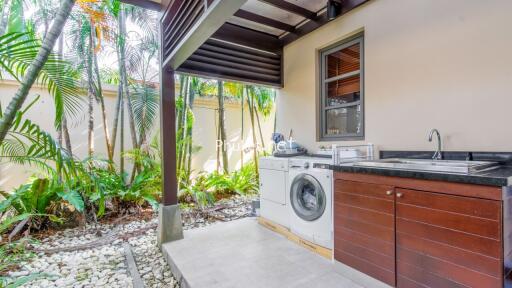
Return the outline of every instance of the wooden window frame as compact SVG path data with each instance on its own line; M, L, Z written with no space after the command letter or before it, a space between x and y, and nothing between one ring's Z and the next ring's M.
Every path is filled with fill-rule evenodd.
M365 138L364 88L364 34L361 33L341 41L324 49L320 50L319 55L320 71L319 76L320 90L318 94L319 96L319 116L317 128L318 133L317 134L318 141L345 141L364 140ZM327 135L326 126L327 111L335 109L351 107L356 107L360 104L360 129L359 133L331 135ZM327 96L326 85L330 82L348 78L356 75L360 75L360 101L332 106L326 106L326 100ZM360 55L360 68L358 71L354 71L328 78L327 78L325 66L327 65L326 60L328 55L351 46L358 43L359 43Z

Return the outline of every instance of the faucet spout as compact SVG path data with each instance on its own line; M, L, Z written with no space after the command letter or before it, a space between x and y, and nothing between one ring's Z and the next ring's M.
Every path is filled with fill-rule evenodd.
M436 129L432 129L429 134L429 142L432 142L433 140L433 135L436 134L437 138L437 149L432 157L433 160L441 160L442 158L442 145L440 132Z

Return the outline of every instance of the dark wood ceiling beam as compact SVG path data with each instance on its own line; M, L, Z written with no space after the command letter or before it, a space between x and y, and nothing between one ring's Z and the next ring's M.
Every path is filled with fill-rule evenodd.
M282 54L282 44L278 37L273 35L261 32L229 23L226 23L212 35L212 38L217 39L236 44L252 48L270 52L277 54Z
M206 63L188 60L177 70L182 73L186 73L203 77L210 77L230 81L239 81L247 83L255 83L264 85L268 85L276 87L282 87L281 79L280 76L274 76L246 71L246 70L235 69Z
M253 22L254 22L285 31L290 32L294 32L295 28L293 25L290 25L286 23L279 21L257 14L241 9L234 14L234 16Z
M162 9L162 5L159 3L149 0L119 0L122 2L136 6L137 6L151 10L158 11L159 11Z
M311 32L320 27L324 25L329 21L327 17L326 12L324 12L315 19L315 21L308 21L299 27L296 28L295 33L290 33L282 37L281 38L282 44L286 45ZM371 0L344 0L342 3L342 9L340 14L338 17L352 10L365 3ZM268 0L261 0L266 2Z
M281 57L274 53L269 53L257 50L242 46L236 45L226 42L213 39L210 39L204 43L202 47L210 46L215 51L219 51L218 48L222 48L225 50L222 52L231 51L227 54L233 53L238 56L243 57L248 57L248 55L255 56L261 56L254 60L256 60L265 62L264 58L265 59L270 61L272 61L268 63L280 63Z
M264 2L280 9L290 12L308 19L314 20L317 16L316 13L304 8L286 1L282 0L260 0L258 1Z
M172 49L163 52L162 55L167 55L162 62L162 66L167 69L176 69L184 62L213 34L237 11L238 11L247 0L229 0L231 1L214 0L191 27L187 27L185 36L178 43L172 44ZM166 27L162 27L164 31Z
M239 57L237 57L230 55L204 49L203 46L194 53L191 57L195 55L219 59L221 59L235 63L253 66L254 67L259 67L268 69L273 70L280 70L280 64L270 64L263 62L255 61L250 59L246 59Z
M279 77L281 72L280 69L270 69L262 67L259 67L255 65L249 65L228 60L216 58L213 58L209 56L203 55L199 55L202 53L196 53L187 59L188 60L194 61L198 62L207 63L224 67L243 70L247 72L250 72L264 74L269 76L273 75Z

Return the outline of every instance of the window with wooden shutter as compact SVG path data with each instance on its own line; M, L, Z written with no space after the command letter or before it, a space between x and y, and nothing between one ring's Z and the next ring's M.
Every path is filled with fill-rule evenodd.
M355 37L320 52L321 62L321 68L320 119L319 132L320 140L328 141L331 140L359 140L364 139L363 72L364 72L363 61L363 35Z

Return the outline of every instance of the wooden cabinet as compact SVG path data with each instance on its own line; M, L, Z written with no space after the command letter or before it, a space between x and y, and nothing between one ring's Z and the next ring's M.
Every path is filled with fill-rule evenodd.
M395 211L395 204L393 187L383 185L337 180L335 187L334 208L334 231L335 235L334 254L335 259L386 283L391 285L395 284Z
M422 287L417 284L422 284L428 287L501 287L503 274L501 257L502 253L501 228L501 205L498 201L433 193L404 189L396 189L396 241L397 283L398 287Z
M476 191L479 197L466 196L468 190L456 192L465 186L446 185L448 193L442 191L443 186L431 185L426 182L404 182L399 178L379 176L356 177L346 173L338 173L335 180L334 207L334 259L392 286L405 287L503 287L505 271L504 266L504 251L503 236L503 201L496 199L496 187L480 187L493 193L490 199L479 198L486 195L484 191Z

